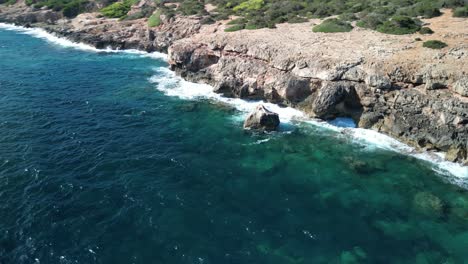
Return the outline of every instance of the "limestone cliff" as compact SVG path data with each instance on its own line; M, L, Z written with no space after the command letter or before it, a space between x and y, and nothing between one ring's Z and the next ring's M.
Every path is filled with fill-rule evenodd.
M393 136L412 145L425 149L435 149L449 152L446 158L467 163L468 133L468 29L466 19L452 17L447 9L444 16L425 21L437 32L429 39L442 39L449 43L449 48L440 51L424 48L414 35L395 36L362 29L355 29L349 33L324 34L310 32L312 23L279 25L278 29L267 29L229 33L223 32L223 25L207 27L197 35L174 42L169 49L170 63L173 69L186 78L211 84L217 92L236 97L262 99L299 108L313 117L329 119L339 116L353 117L360 127L374 129Z

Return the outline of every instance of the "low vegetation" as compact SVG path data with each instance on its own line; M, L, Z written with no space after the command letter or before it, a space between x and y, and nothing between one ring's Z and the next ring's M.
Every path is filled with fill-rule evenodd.
M463 15L464 0L336 0L294 0L290 1L284 0L206 0L202 1L192 0L178 0L184 8L166 8L162 11L171 15L177 14L208 15L214 20L224 20L232 16L240 17L241 22L236 22L226 31L235 31L241 29L272 28L279 23L293 23L304 22L311 18L325 18L337 14L339 20L332 24L327 25L330 32L334 32L337 22L339 30L350 31L349 22L356 21L357 26L375 30L390 34L407 34L417 32L420 28L420 23L417 17L430 18L441 15L440 8L452 8L459 10L457 14ZM195 4L201 2L212 4L218 8L208 14L202 5ZM187 6L191 8L190 12L187 11ZM329 31L325 28L323 32Z
M237 24L230 27L227 27L225 30L225 32L232 32L241 30L245 28L245 25Z
M453 13L453 16L456 17L468 17L468 6L464 6L466 7L460 7L455 9Z
M422 27L419 31L420 34L433 34L434 32L433 30L428 27Z
M0 4L11 5L16 3L16 0L0 0Z
M102 9L101 8L101 13L105 16L111 18L124 18L130 10L132 5L136 3L138 1L136 0L124 0L121 2L116 2Z
M313 32L336 33L339 32L348 32L352 30L353 28L350 23L347 22L339 19L333 18L331 19L327 19L325 20L320 24L314 27L313 28Z
M394 16L389 19L381 24L377 26L376 30L382 33L398 35L409 34L415 33L421 29L421 22L417 19L412 18L407 16L403 16L397 15L399 16Z
M339 23L338 28L349 30L348 24L342 24L356 21L357 26L391 34L407 34L416 32L421 28L417 17L430 18L441 15L441 8L450 8L454 10L453 15L457 17L468 17L468 10L465 0L154 0L161 13L170 18L176 14L202 16L206 23L228 19L233 15L245 20L241 23L237 23L228 28L229 32L241 29L274 28L277 23L300 23L312 18L324 18L335 15L340 21L327 26L333 33L335 26ZM115 18L126 18L127 14L135 0L25 0L27 4L40 8L44 6L59 11L63 11L66 16L72 17L82 12L95 11L96 6L106 6L101 11L104 16ZM154 9L149 12L133 13L131 18L150 17ZM215 9L209 13L205 9L206 4L215 5ZM17 0L0 0L0 3L10 3ZM94 4L98 1L99 5Z
M148 26L151 27L155 27L160 25L161 23L161 17L160 19L161 14L161 10L158 10L150 16L148 20Z
M441 41L437 40L428 40L430 41L426 41L423 43L423 47L434 49L441 49L447 47L447 44Z

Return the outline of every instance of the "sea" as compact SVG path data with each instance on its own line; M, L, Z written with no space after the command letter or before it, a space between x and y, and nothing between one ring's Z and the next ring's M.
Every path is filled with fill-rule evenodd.
M135 51L101 50L54 36L40 29L29 29L0 23L0 264L40 263L179 264L264 264L355 263L468 263L468 167L444 161L442 153L424 153L375 131L357 128L351 119L341 118L328 122L311 119L298 110L267 103L263 103L281 116L279 131L264 133L243 130L242 124L247 113L263 102L221 97L209 85L186 82L169 70L166 54Z

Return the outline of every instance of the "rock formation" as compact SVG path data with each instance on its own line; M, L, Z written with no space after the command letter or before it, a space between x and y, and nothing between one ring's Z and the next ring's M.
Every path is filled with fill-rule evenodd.
M276 130L280 123L278 114L271 111L264 106L265 105L259 104L252 113L249 114L244 123L244 129L251 129L268 131L272 131Z

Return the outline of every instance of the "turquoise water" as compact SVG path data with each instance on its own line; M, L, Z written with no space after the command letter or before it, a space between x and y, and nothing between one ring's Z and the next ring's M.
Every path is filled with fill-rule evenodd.
M406 155L357 142L335 131L307 123L293 122L282 126L282 132L263 135L242 131L242 113L226 104L206 99L185 100L159 92L157 83L169 82L168 76L158 75L167 64L162 60L135 54L90 52L58 46L24 34L0 29L0 263L266 263L296 264L303 263L468 263L468 192L463 186L467 180L436 172L432 163Z

